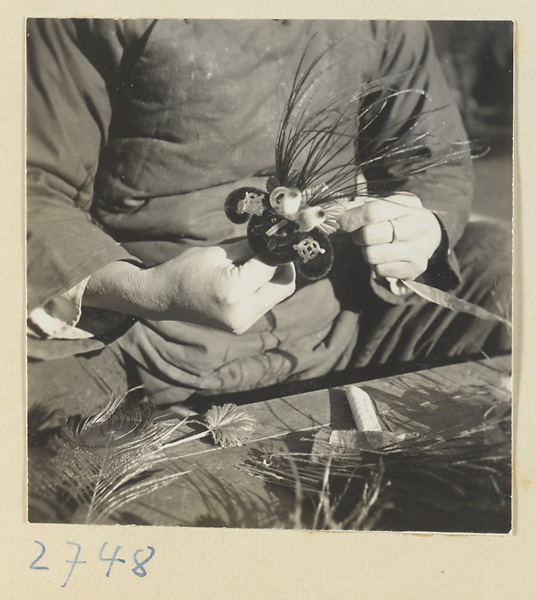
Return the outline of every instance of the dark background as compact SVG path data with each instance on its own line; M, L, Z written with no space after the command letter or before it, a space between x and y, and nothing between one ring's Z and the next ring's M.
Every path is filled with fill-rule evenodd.
M490 148L487 155L474 161L475 179L475 199L473 207L473 219L489 218L509 222L512 217L512 160L513 106L513 24L509 22L485 21L431 21L430 24L439 58L455 99L459 106L470 139L482 141Z

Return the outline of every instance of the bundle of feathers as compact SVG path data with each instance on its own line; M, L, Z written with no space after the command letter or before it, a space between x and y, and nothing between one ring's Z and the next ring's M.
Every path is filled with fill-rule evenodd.
M328 444L314 455L287 451L273 452L253 451L246 467L249 473L264 480L268 486L288 488L295 497L295 509L283 526L301 529L370 530L475 533L508 533L511 528L511 414L509 401L492 408L480 426L460 431L445 431L408 439L378 450L350 450L336 453ZM487 441L487 432L503 430L502 440Z
M433 167L472 156L471 144L462 142L448 148L439 148L434 158L430 153L432 130L417 134L416 127L438 110L422 111L419 115L397 123L396 135L387 138L376 151L370 151L369 129L377 119L383 119L397 96L411 94L427 98L427 93L419 89L398 90L394 88L408 73L383 78L342 92L320 109L311 110L311 100L323 81L322 75L328 67L322 64L331 53L336 43L309 59L312 39L307 46L298 67L280 125L275 148L275 173L270 176L265 190L253 187L242 187L233 191L225 201L226 216L234 223L248 223L248 240L254 252L271 266L294 262L299 273L307 279L315 280L325 276L333 265L333 249L329 236L339 228L338 219L346 210L361 205L369 196L382 197L381 188L391 187ZM376 192L369 191L363 172L371 169L384 174L374 180Z

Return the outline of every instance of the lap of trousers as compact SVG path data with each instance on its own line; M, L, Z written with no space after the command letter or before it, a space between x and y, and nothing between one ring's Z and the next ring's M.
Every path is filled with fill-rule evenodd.
M495 354L511 350L511 333L501 322L480 319L443 308L423 300L407 304L393 305L376 298L370 305L364 307L358 322L358 339L349 368L396 364L415 364L416 369L420 361L430 362L457 357ZM57 417L70 414L90 414L109 400L112 395L122 394L141 382L136 368L124 361L113 342L101 352L47 361L30 362L28 366L28 395L30 415L43 407L48 411L56 410ZM461 298L502 316L510 317L512 300L511 233L504 225L485 222L469 224L455 248L461 271L461 285L452 293ZM177 389L177 398L184 401L193 394L194 390ZM157 394L149 399L158 403L159 399Z

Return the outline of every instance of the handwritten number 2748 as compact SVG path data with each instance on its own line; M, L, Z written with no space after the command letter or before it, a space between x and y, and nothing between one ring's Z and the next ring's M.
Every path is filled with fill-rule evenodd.
M145 566L153 557L155 553L155 549L151 546L146 546L150 554L141 560L138 557L146 551L140 548L133 553L133 561L135 565L130 571L138 577L145 577L147 573ZM105 556L104 552L109 542L105 542L101 548L99 555L99 560L110 563L106 573L106 577L110 577L111 570L115 562L125 563L126 561L118 556L121 546L117 546L111 556ZM76 566L82 564L86 564L87 561L79 560L81 549L79 544L70 541L66 543L77 547L76 555L74 560L66 560L71 566L68 576L62 587L66 586ZM41 542L35 539L35 543L40 547L40 553L32 562L28 567L33 570L49 570L49 566L40 565L39 563L45 554L46 550L45 545Z

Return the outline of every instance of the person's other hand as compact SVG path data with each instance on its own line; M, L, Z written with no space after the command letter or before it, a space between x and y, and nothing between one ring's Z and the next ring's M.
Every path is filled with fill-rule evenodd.
M363 257L379 277L413 280L426 271L429 261L441 243L442 234L440 224L433 212L424 208L418 197L411 193L399 192L386 199L373 199L356 208L349 210L339 218L341 230L352 233L353 242L362 247Z
M292 263L275 267L268 266L254 256L246 240L233 244L208 247L195 247L164 263L146 270L124 261L119 261L106 266L91 276L83 298L84 305L112 310L142 318L158 320L179 320L226 330L239 334L245 331L267 312L295 291L295 271Z

